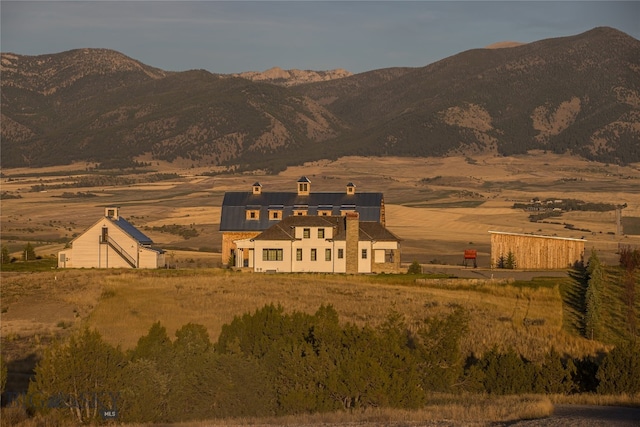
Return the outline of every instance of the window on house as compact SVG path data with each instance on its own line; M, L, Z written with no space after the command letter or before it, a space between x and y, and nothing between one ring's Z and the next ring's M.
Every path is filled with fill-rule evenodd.
M311 261L316 261L317 259L317 249L311 249Z
M327 261L331 261L331 249L327 248L326 250L325 248L325 260Z
M283 259L283 249L263 249L263 261L282 261Z
M361 256L362 259L367 259L367 249L362 249Z
M325 229L323 228L319 228L318 231L318 237L319 239L323 239L325 236Z
M251 209L253 210L247 210L246 213L246 219L249 220L258 220L259 218L259 210L255 210Z
M270 211L270 219L272 220L276 220L281 218L281 216L280 211Z
M306 239L310 238L310 228L304 228L303 231L303 238L308 238Z
M299 248L297 249L296 250L296 260L298 261L302 261L302 250L303 249Z
M344 257L344 249L340 248L338 250L337 258L339 259L343 259Z

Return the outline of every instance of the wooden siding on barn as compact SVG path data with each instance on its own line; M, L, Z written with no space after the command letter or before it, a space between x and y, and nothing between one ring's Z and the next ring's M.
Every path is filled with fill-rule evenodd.
M497 267L500 257L506 259L511 252L515 261L515 269L562 269L568 268L583 260L585 244L586 240L543 236L496 232L491 231L491 267Z

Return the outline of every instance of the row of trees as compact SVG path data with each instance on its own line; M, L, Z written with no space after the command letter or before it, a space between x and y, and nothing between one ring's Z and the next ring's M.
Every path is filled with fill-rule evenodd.
M606 311L610 309L606 301L606 289L614 285L617 275L610 272L607 278L607 270L598 257L596 251L591 252L582 280L584 284L584 334L586 338L605 341ZM627 332L630 337L637 337L636 312L636 288L639 282L637 276L640 271L640 250L627 247L621 247L619 253L620 279L621 289L619 297L622 303Z
M573 360L551 350L542 363L532 363L511 350L505 352L494 349L479 357L461 354L459 342L467 331L468 314L462 307L454 308L448 315L426 319L419 327L408 328L399 313L391 313L385 323L376 328L340 323L336 311L330 306L323 306L313 315L295 312L287 315L282 308L270 305L239 317L224 326L217 342L212 343L203 325L187 324L177 331L172 342L161 323L155 323L134 349L124 352L106 343L97 332L85 330L65 342L52 345L38 364L25 401L33 411L61 411L81 423L115 417L124 422L168 422L222 417L279 415L376 407L417 408L425 404L430 392L487 392L492 394L598 392L610 393L640 392L640 343L631 343L617 347L599 363L595 359Z
M22 260L27 261L31 261L40 258L36 255L34 246L30 243L27 243L23 248L21 255ZM0 264L7 264L17 260L11 257L9 251L8 247L2 244L0 255Z

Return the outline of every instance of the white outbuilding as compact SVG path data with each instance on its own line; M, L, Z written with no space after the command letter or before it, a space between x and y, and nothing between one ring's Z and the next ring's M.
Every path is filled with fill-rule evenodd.
M165 251L154 246L152 240L130 223L120 216L118 207L106 207L104 216L95 223L79 236L70 242L71 247L58 253L58 268L160 268L165 266Z

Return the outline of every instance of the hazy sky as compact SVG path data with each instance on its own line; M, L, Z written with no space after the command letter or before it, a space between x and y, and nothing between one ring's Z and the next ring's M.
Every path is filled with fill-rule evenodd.
M202 69L215 73L230 73L246 71L262 71L272 67L322 70L343 68L355 73L394 66L423 66L456 53L502 41L530 42L542 39L578 34L598 26L611 26L640 40L640 2L588 1L561 2L479 1L453 1L443 2L421 1L339 1L226 1L2 1L0 5L0 42L2 51L30 55L60 52L77 48L107 48L119 51L148 65L171 71Z

